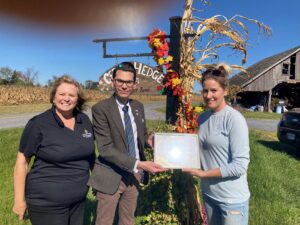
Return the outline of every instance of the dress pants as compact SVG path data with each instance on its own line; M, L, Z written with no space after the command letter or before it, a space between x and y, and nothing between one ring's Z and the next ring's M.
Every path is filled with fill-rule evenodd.
M116 193L111 195L100 192L97 192L97 198L98 202L97 209L97 214L96 225L112 225L114 221L115 212L118 205L118 214L119 218L118 225L134 225L134 216L137 205L138 194L138 184L137 179L134 178L134 182L128 182L121 180L120 184Z

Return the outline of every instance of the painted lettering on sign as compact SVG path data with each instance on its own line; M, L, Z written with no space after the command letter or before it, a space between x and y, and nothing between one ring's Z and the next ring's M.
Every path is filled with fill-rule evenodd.
M139 77L142 76L150 79L154 81L158 84L162 84L164 74L159 71L155 68L149 66L145 64L138 62L133 62L137 72L137 81L139 84ZM113 69L114 71L114 67L113 67L107 71L101 76L100 77L99 84L102 85L109 85L111 84Z

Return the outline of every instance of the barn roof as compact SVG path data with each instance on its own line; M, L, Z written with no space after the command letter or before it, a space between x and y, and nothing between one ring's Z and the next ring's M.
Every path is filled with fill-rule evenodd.
M258 62L247 68L247 70L249 74L244 73L246 72L241 72L236 75L230 79L230 84L233 85L238 85L242 87L244 87L253 79L255 79L262 75L269 70L275 66L299 51L300 51L300 46L298 46L280 53L264 59Z

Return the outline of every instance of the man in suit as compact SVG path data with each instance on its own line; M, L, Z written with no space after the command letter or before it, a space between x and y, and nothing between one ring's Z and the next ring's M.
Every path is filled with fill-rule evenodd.
M92 188L97 191L96 196L98 201L96 225L111 225L114 219L116 207L119 205L118 209L119 217L119 225L130 225L134 224L134 213L136 208L138 195L138 186L139 182L148 183L148 172L155 173L165 171L163 168L151 161L146 161L144 153L144 147L147 143L147 132L145 124L144 106L139 102L129 98L136 88L136 71L132 63L128 62L124 62L117 65L113 72L112 86L115 92L113 96L94 105L92 109L94 131L99 152L99 156L95 163L89 183Z

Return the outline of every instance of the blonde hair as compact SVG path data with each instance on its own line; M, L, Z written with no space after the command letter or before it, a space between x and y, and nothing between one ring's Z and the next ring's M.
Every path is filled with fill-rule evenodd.
M54 100L56 93L57 89L61 84L65 83L74 85L77 89L78 100L77 101L76 109L81 112L81 111L85 109L85 104L87 100L87 99L84 94L82 88L78 82L67 75L63 75L55 80L51 91L50 94L50 103L54 104Z
M228 64L224 63L220 63L216 65L216 68L219 70L223 71L224 74L226 74L226 77L231 73L232 69Z

